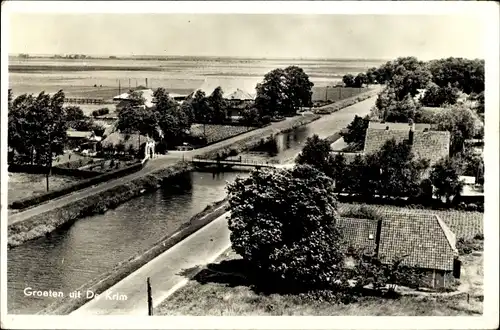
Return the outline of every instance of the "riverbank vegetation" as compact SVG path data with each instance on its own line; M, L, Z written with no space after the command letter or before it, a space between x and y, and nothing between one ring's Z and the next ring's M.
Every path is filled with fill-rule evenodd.
M156 172L155 172L111 188L100 193L83 198L56 209L33 216L25 220L13 223L8 226L8 247L10 248L21 244L26 241L47 235L59 228L70 225L75 221L80 218L96 214L104 213L109 209L114 208L123 203L148 191L156 190L163 181L189 171L191 167L185 163L181 163Z
M97 294L100 294L155 258L188 236L192 234L204 226L227 212L227 198L209 205L202 211L189 219L178 228L176 236L168 235L159 240L143 251L138 252L130 258L119 263L110 270L102 274L98 277L84 284L77 289L81 292L85 292L89 290ZM66 297L50 305L38 313L41 315L63 315L68 314L82 306L88 301L86 297L74 298Z

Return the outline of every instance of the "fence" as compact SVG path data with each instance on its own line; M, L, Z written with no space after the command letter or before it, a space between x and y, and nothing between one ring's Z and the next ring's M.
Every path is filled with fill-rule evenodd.
M105 104L104 99L100 98L67 98L66 96L65 101L65 103L76 104Z

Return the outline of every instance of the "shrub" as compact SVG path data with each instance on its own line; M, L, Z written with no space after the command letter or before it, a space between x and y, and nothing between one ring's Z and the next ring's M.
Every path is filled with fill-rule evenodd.
M342 275L343 256L340 233L334 225L336 202L333 192L332 180L322 173L307 165L302 165L290 170L274 170L254 171L249 178L239 178L228 187L231 212L229 221L230 237L233 249L260 272L267 283L280 287L286 287L301 291L329 288L346 285Z
M375 220L382 220L382 216L374 209L364 205L356 209L349 209L348 211L344 212L341 214L343 217L352 218L366 219Z

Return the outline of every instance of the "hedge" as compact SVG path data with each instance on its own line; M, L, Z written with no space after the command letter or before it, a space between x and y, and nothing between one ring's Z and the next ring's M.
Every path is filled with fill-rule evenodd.
M118 178L129 174L138 171L143 168L143 164L139 163L120 169L102 174L76 183L56 190L51 191L41 195L30 197L16 201L10 204L8 208L21 210L30 207L37 205L44 202L70 193L79 190L107 181L111 179Z

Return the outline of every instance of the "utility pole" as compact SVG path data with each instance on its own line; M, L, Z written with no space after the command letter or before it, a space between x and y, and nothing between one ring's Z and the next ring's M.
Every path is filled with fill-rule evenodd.
M52 159L52 152L51 143L52 145L51 136L51 132L49 129L49 136L48 138L49 142L49 146L48 163L48 168L46 178L46 187L47 193L49 190L49 177L51 173Z
M152 293L150 281L150 279L148 276L147 281L147 294L148 312L148 316L153 316L153 310Z

